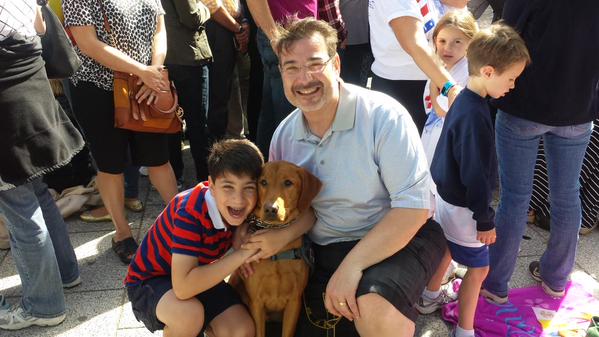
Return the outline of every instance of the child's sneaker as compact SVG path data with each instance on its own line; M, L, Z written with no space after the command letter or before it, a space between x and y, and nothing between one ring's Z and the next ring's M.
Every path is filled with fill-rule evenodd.
M506 296L504 297L494 294L484 288L480 290L480 294L488 302L492 304L501 305L508 303L508 297Z
M449 282L441 288L441 292L437 298L431 300L422 295L419 299L417 303L415 303L415 307L420 314L429 314L434 312L439 309L446 304L454 301L458 299L458 294L453 291L453 282Z
M51 318L40 318L32 316L25 312L20 305L7 310L0 311L0 328L8 330L17 330L29 327L34 325L39 326L54 326L63 322L66 317L66 314Z
M547 295L554 298L562 298L565 294L565 290L555 290L548 286L543 280L540 273L540 261L532 261L529 266L529 271L532 278L541 283L542 288Z

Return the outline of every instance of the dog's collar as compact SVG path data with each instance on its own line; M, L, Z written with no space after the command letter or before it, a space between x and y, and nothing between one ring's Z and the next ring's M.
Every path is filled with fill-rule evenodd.
M286 223L280 224L275 224L264 221L259 219L253 214L251 214L247 219L247 221L249 225L249 229L248 229L250 233L253 233L260 229L280 229L288 227L293 221L290 221Z

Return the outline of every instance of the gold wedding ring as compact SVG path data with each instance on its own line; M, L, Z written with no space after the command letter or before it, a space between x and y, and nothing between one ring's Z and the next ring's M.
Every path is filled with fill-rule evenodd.
M347 304L344 302L339 302L340 307L341 306L345 306Z

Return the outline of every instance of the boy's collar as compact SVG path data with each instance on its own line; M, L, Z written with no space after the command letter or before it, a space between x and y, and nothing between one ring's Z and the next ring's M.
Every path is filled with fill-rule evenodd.
M228 230L217 207L216 202L209 188L206 192L204 197L207 205L209 215L215 229L222 230Z

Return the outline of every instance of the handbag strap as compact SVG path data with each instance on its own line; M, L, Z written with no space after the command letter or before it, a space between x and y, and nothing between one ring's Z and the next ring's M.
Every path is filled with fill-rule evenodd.
M111 27L108 19L103 5L102 0L98 0L98 3L100 7L102 13L103 19L103 25L106 32L107 32L108 36L111 41L109 45L110 45L115 48L116 48L116 44L115 39L112 33Z

